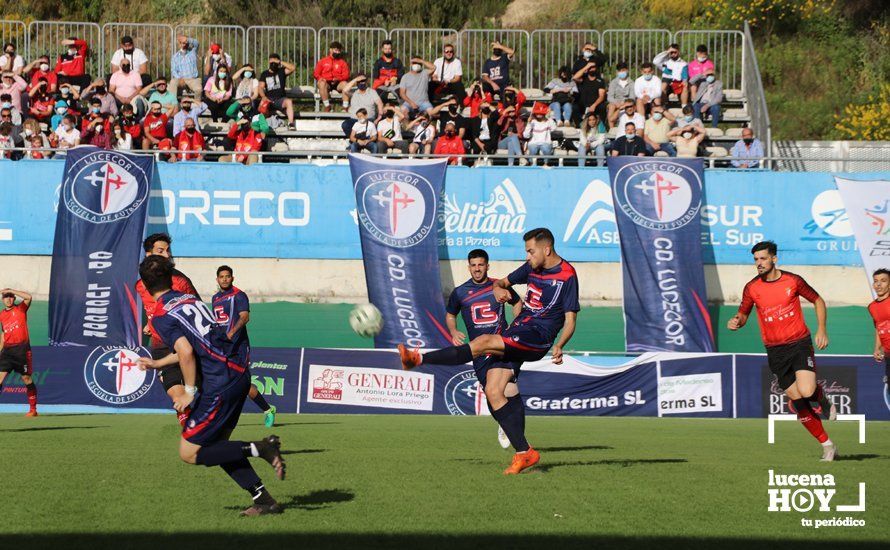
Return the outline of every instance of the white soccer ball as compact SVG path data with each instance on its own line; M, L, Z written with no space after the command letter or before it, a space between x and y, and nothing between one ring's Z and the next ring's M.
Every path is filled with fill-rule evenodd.
M377 307L372 304L368 303L358 305L352 309L349 315L349 323L354 332L360 336L367 338L373 337L380 333L384 325L384 321L381 313Z

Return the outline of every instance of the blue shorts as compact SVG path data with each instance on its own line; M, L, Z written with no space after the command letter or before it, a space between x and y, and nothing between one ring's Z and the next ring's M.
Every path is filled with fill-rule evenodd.
M193 403L191 412L182 433L182 437L191 443L202 446L210 444L218 440L236 427L251 384L249 373L244 374L221 390L199 394L197 400Z
M516 383L519 375L521 364L520 362L505 362L502 357L489 355L487 356L481 356L474 359L473 363L475 374L480 385L484 388L486 384L487 374L492 368L501 368L513 370L513 376L510 381Z
M553 345L553 338L545 331L529 323L510 325L502 335L505 347L504 356L500 359L504 362L528 362L541 360Z

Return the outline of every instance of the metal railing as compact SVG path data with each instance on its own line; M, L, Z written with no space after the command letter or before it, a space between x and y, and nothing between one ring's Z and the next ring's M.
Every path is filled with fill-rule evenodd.
M308 27L261 26L247 28L246 41L247 62L253 65L257 76L267 68L269 55L275 53L281 56L282 60L294 64L296 68L295 72L289 78L289 85L310 86L314 84L313 72L318 53L317 34L315 29Z
M199 46L198 52L199 58L199 72L203 75L203 61L212 43L220 45L222 50L231 57L232 65L235 69L239 68L248 57L246 53L246 33L243 27L231 25L178 25L175 29L175 35L183 35L197 39Z
M148 58L148 73L155 79L162 75L169 75L172 55L175 47L174 30L171 25L155 24L106 23L102 28L102 59L101 64L103 75L111 72L111 63L114 53L121 48L120 41L126 35L133 39L134 47L142 50ZM133 66L134 71L139 69Z
M80 22L32 21L28 28L28 59L32 60L41 55L47 55L50 60L50 65L54 67L57 57L67 48L61 45L61 41L73 37L85 40L88 47L85 63L85 73L95 78L105 73L101 68L102 36L101 30L98 24L86 22Z
M344 49L344 57L349 65L351 74L359 72L369 72L379 55L379 47L381 42L389 37L386 30L381 28L335 27L325 27L318 30L316 60L328 55L329 46L332 41L337 41L341 43Z
M28 52L28 37L27 28L24 22L12 20L0 20L0 46L9 42L13 43L16 46L18 55L26 56Z
M410 58L416 55L426 60L431 61L441 56L445 44L451 43L458 49L460 43L458 30L446 28L427 29L405 28L399 28L389 31L389 38L393 43L393 49L397 56L401 59L407 70L409 70Z
M529 82L532 87L541 89L554 78L558 76L558 71L561 66L567 66L571 69L575 59L579 56L585 43L592 43L600 47L601 37L599 31L592 29L581 30L577 29L542 29L532 31L530 38L531 49L529 65Z
M771 157L772 151L771 126L761 76L754 49L753 41L747 21L744 26L744 38L743 42L744 50L743 60L744 64L742 90L747 100L748 112L751 119L751 127L764 144L766 156Z
M610 29L603 32L599 49L608 57L610 66L614 67L617 63L622 61L627 62L632 74L636 74L641 64L645 62L651 62L657 54L665 50L672 41L671 32L665 29Z
M742 85L744 69L744 46L745 36L741 31L723 30L692 30L675 32L673 40L679 45L684 58L689 62L695 61L696 49L700 44L707 47L709 59L714 62L716 74L723 84L724 89L740 89Z
M464 77L464 81L468 83L482 74L483 64L492 54L491 42L497 41L515 50L514 57L510 62L509 72L511 85L518 87L529 86L528 69L529 65L530 37L528 31L522 30L487 29L470 29L461 31L458 54L461 59Z

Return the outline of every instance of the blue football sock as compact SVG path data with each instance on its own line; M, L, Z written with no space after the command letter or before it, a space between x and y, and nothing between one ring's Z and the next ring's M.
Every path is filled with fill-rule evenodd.
M423 353L423 364L452 365L460 365L472 361L473 357L469 344L464 344L460 346L453 346L430 352Z
M250 443L239 441L219 441L210 445L199 448L196 458L196 463L210 467L230 463L236 462L252 455Z
M225 463L220 465L223 470L243 489L247 491L256 504L273 504L274 500L265 488L261 480L246 458L242 457L239 461Z
M256 396L252 398L252 401L259 407L261 411L265 412L269 410L270 406L263 396L258 391Z
M527 451L530 447L524 435L524 408L522 405L521 399L517 397L508 399L506 404L499 409L492 411L492 414L499 424L507 436L515 450L519 452Z

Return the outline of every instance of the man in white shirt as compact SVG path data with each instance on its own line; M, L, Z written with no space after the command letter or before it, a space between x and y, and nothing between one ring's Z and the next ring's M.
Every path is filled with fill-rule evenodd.
M408 143L403 139L401 126L402 116L402 110L393 106L386 106L383 112L383 116L377 124L378 146L378 152L384 154L391 150L396 152L407 153Z
M641 113L637 112L633 102L626 102L623 109L623 112L619 118L617 127L621 128L625 128L627 123L633 123L635 127L635 132L638 136L642 137L644 133L645 119Z
M682 105L687 105L689 100L688 77L688 63L680 57L679 48L678 44L674 43L669 45L669 49L657 55L653 60L653 64L660 67L662 72L661 78L662 82L662 98L663 102L667 102L671 93L676 94L680 100Z
M636 100L636 111L643 114L654 105L661 105L661 95L662 91L661 82L654 76L654 66L651 62L642 63L641 70L641 76L636 79L634 83L634 93Z
M3 55L0 55L0 71L9 71L16 75L21 75L25 65L23 57L17 54L15 45L11 42L7 42L4 46L4 51Z
M141 80L140 88L149 84L151 80L148 74L148 59L143 50L135 47L132 37L128 36L124 36L121 40L121 48L115 51L111 59L111 69L112 73L119 72L122 59L129 59L132 70L140 76Z
M462 80L462 64L455 54L455 47L451 44L445 44L442 57L435 59L431 73L430 96L434 105L440 102L447 96L452 96L461 104L467 95Z

